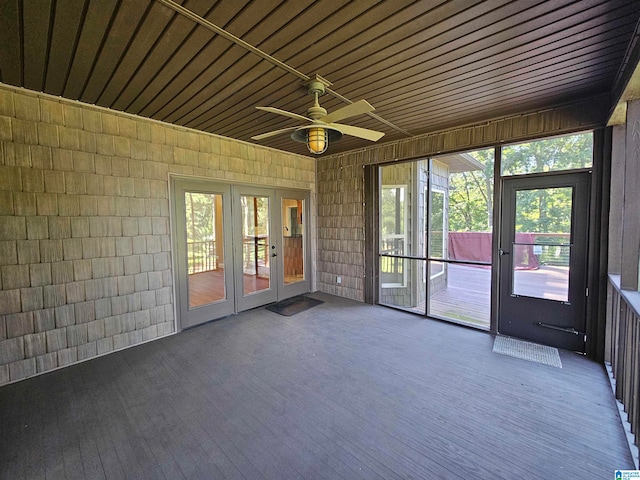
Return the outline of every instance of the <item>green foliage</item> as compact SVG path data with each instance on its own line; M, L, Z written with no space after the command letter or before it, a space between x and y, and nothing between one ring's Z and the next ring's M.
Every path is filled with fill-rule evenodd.
M243 236L260 236L269 234L269 197L249 196L242 195L240 199L242 211L243 231Z
M185 196L186 227L188 242L200 242L212 239L214 232L214 199L215 195L187 192Z
M381 190L381 199L380 203L381 213L381 233L385 235L404 234L405 207L404 203L405 199L405 188L396 186L391 187L387 186L383 186Z
M443 257L445 252L443 243L444 237L444 232L445 196L443 191L432 190L431 195L431 212L430 249L429 256L434 257Z
M493 149L488 149L467 153L483 165L483 170L478 170L451 174L449 178L449 230L458 232L473 231L490 231L492 227L493 197L493 172L494 166Z
M592 165L592 134L588 133L558 137L502 147L502 176L585 168ZM451 174L449 181L450 194L449 199L449 231L492 231L493 169L494 165L492 148L468 153L485 167L481 170ZM571 189L549 189L518 192L518 206L517 231L522 232L557 233L567 233L569 226L569 214L571 207Z
M189 274L209 270L213 267L213 245L215 230L215 207L216 199L221 202L221 196L213 194L206 194L191 192L185 192L185 207L187 242L187 256L188 270Z
M512 175L565 170L589 167L592 163L592 134L580 134L558 137L513 145L503 146L501 167L502 175Z
M572 187L564 187L560 188L553 188L516 191L516 232L541 233L570 233L571 210L572 204Z

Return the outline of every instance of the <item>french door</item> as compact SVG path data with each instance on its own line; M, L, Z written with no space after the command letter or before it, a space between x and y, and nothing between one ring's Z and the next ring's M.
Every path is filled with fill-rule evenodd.
M498 329L500 333L552 346L583 352L585 343L586 272L588 205L590 174L586 172L503 179L502 224L499 255L500 263L500 293ZM549 220L552 216L555 220L552 227Z
M234 191L234 216L236 237L234 241L235 255L235 288L237 304L237 312L277 301L278 293L275 283L279 271L278 253L275 240L274 223L275 194L273 190L261 189L250 187L236 187Z
M310 291L309 253L307 228L308 210L308 193L303 191L277 190L241 185L233 185L204 180L177 178L172 179L175 282L177 295L179 325L183 329L227 315L263 305Z
M235 309L232 241L231 217L231 185L194 180L182 180L174 179L172 183L173 189L173 210L172 214L174 241L174 279L176 287L178 324L182 329L233 313Z

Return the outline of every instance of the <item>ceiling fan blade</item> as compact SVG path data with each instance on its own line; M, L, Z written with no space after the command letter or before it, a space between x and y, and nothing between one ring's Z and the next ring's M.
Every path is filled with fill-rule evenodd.
M300 127L295 126L297 127L291 127L269 132L251 137L252 140L260 140L272 137L272 136L281 135L279 134L290 132L300 128Z
M307 122L312 122L313 120L307 117L291 112L286 111L273 107L255 107L259 110L265 111L282 115L292 118Z
M320 121L327 123L331 123L362 114L374 111L376 109L365 100L360 100L358 101L336 110L320 119Z
M345 134L372 141L374 142L377 141L385 135L385 133L359 127L341 124L333 123L328 126L335 128Z

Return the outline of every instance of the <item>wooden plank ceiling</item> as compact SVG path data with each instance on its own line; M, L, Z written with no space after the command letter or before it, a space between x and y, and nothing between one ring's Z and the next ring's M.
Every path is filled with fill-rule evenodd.
M388 124L365 114L341 122L385 132L382 142L502 116L541 109L612 91L640 15L638 0L436 0L426 1L322 0L183 0L176 3L306 75L319 74L333 83L332 90L352 101L367 99ZM176 12L158 0L1 0L0 5L0 78L2 82L247 141L252 135L297 125L294 119L256 110L255 106L272 106L304 115L312 100L298 77ZM285 134L259 143L276 148L307 155L306 147ZM370 142L347 136L330 146L327 154L370 146ZM329 93L319 100L329 112L346 104Z

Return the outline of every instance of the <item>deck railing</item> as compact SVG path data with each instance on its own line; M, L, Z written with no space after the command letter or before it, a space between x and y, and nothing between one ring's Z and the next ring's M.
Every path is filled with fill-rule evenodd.
M256 275L260 275L260 267L269 267L269 238L265 235L259 235L257 236L247 236L243 237L243 270L245 274Z
M640 314L633 304L632 297L640 295L636 292L627 292L620 289L619 276L610 275L608 287L605 363L610 367L610 372L615 381L615 397L623 404L635 443L638 447L638 438L637 431L640 425Z
M188 274L200 273L217 269L217 257L215 254L215 241L194 242L187 242Z

